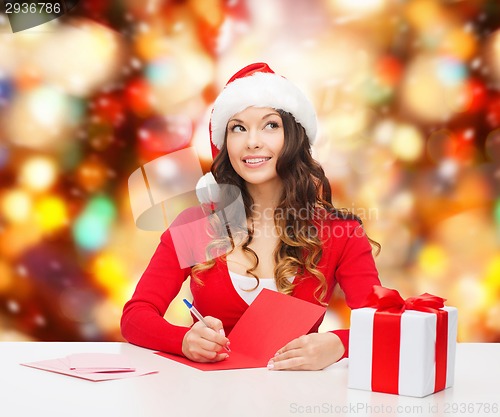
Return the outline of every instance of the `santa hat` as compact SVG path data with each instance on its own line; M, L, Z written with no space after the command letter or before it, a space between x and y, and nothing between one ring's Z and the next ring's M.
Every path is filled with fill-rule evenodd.
M316 114L313 105L299 89L287 79L277 74L265 63L254 63L245 67L232 76L216 100L214 104L210 122L210 135L213 158L217 155L223 144L227 124L231 117L249 107L268 107L276 109L280 109L292 114L296 121L304 127L310 143L312 144L315 138L317 130Z

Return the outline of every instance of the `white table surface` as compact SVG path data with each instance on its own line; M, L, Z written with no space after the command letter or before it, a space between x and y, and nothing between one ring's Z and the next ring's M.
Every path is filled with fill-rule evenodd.
M347 388L347 358L322 371L271 371L260 369L203 372L161 357L148 350L124 343L30 342L0 342L0 417L63 416L67 417L92 416L146 417L153 416L235 416L334 416L338 415L361 416L500 416L500 344L458 344L455 383L453 387L424 398L415 398L356 390ZM120 380L94 382L21 366L20 363L63 357L70 354L85 352L124 353L130 357L135 366L145 366L157 369L160 373Z

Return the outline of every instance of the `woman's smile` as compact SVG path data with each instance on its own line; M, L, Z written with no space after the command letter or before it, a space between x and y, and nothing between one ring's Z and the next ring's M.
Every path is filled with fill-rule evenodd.
M261 167L267 163L268 161L272 159L272 157L258 156L246 156L242 158L242 159L245 165L249 168L253 169Z

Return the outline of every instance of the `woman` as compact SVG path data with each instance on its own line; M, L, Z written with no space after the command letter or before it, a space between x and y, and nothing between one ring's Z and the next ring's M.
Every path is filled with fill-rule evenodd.
M311 145L316 135L316 115L313 107L301 91L286 79L276 74L265 64L258 63L247 66L233 76L215 102L210 125L211 142L214 159L211 171L218 184L230 184L239 188L244 204L248 230L245 239L232 241L232 247L227 253L191 267L181 268L176 256L170 229L165 232L130 301L125 305L121 323L123 336L131 343L184 356L194 361L213 362L227 359L230 341L225 337L263 287L326 306L337 283L343 288L349 308L361 307L373 286L380 284L372 253L371 241L365 234L358 218L351 214L337 210L331 204L331 190L323 170L311 156ZM310 333L291 341L270 358L268 368L276 370L319 370L348 355L348 328L318 334L318 323ZM164 320L163 315L189 274L195 304L210 326L197 322L191 327L176 326Z

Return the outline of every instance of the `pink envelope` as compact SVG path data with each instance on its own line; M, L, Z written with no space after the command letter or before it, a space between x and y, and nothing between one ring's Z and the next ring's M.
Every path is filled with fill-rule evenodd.
M73 354L66 357L70 369L79 372L127 372L136 370L131 365L128 357L120 354L94 353L79 353L77 354Z
M324 314L327 308L274 291L263 289L262 291L241 317L228 336L230 343L231 351L228 359L215 363L200 363L191 361L184 357L162 352L154 352L159 355L192 367L205 371L266 367L268 362L278 350L292 340L302 335L307 334Z
M22 363L21 365L37 369L63 374L96 382L110 380L119 379L150 374L159 372L157 370L130 368L124 368L125 364L129 367L128 360L124 355L115 354L91 353L78 354L70 355L64 358L60 358L28 363Z

